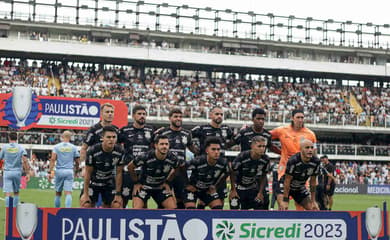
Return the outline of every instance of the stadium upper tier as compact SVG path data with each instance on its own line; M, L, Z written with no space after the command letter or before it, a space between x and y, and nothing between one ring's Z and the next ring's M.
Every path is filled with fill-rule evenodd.
M121 29L149 30L159 32L173 32L187 34L229 38L303 43L320 45L377 48L389 48L390 36L390 24L366 22L340 21L336 19L319 19L308 16L281 16L272 13L244 12L233 9L216 9L209 7L195 7L187 5L176 5L165 3L148 3L148 1L114 0L98 0L94 1L86 0L60 0L52 1L0 0L0 18L11 20L20 20L28 22L49 23L66 25L87 26L104 28Z
M147 106L150 119L167 121L166 117L170 109L177 106L183 109L184 117L191 120L195 124L207 121L209 109L215 105L222 106L225 111L225 119L238 127L244 121L250 120L250 114L253 108L258 107L266 109L268 113L267 120L270 126L276 126L290 121L290 111L296 108L303 108L306 113L306 122L317 128L331 128L348 131L359 130L365 132L367 127L372 130L385 131L390 130L390 88L385 88L340 86L319 81L298 81L291 82L288 78L281 82L272 79L258 80L241 80L228 75L224 78L211 79L194 75L178 76L174 77L168 70L146 72L145 80L141 81L138 77L138 70L130 67L98 69L91 65L80 66L75 64L65 68L61 65L47 65L44 61L39 68L35 62L32 67L24 63L17 65L16 61L6 61L0 64L0 92L5 93L11 91L13 86L24 85L31 86L37 95L59 95L68 97L87 98L104 98L122 100L128 104L130 112L133 104L141 104ZM52 80L51 75L58 77L58 81Z
M277 74L285 76L294 76L326 78L349 79L383 81L390 79L390 70L387 61L387 51L383 50L374 53L370 53L362 50L351 50L339 53L332 49L327 50L304 47L304 50L290 49L282 46L261 50L248 54L239 50L219 51L209 46L192 49L191 42L197 39L187 40L176 48L158 48L151 39L140 44L131 43L121 43L110 40L106 43L97 42L88 40L84 41L64 40L60 38L65 35L60 34L55 38L49 38L41 37L42 41L26 40L21 37L18 31L17 36L12 35L7 38L0 38L0 56L42 59L48 59L60 61L70 61L107 63L108 62L121 65L174 67L178 68L214 72L239 72L251 74ZM260 47L254 44L254 48ZM262 54L263 50L267 53Z

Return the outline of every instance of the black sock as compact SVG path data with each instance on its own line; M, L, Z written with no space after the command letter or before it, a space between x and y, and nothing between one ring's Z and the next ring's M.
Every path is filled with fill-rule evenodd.
M198 204L197 207L197 209L205 209L205 207L207 206L203 205Z
M177 202L177 209L185 209L184 203L182 202Z
M217 206L215 206L210 209L223 209L223 206L221 205Z

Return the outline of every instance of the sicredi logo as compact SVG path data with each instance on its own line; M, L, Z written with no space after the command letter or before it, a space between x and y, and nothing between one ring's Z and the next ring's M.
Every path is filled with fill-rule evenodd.
M347 229L346 224L343 220L337 219L258 219L254 220L248 219L212 219L213 235L213 239L221 240L252 239L314 239L318 240L323 239L347 239Z

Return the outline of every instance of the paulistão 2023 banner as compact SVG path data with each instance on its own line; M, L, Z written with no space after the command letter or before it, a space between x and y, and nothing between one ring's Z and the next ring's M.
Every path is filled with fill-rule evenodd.
M0 126L8 126L15 129L26 130L32 128L44 128L77 129L84 130L100 121L100 106L105 103L111 103L115 108L116 115L114 114L113 124L119 127L127 126L128 120L128 109L125 103L121 101L105 99L72 98L64 97L42 96L37 96L32 92L31 88L25 87L15 87L11 93L4 94L0 94Z
M60 239L89 240L101 239L110 240L139 240L143 239L158 240L206 240L213 239L217 240L246 239L310 239L323 240L327 239L338 240L356 240L369 239L366 227L366 212L336 212L330 211L326 212L294 211L236 211L218 210L214 211L208 210L149 210L117 209L39 208L31 211L37 214L37 222L35 231L31 230L34 240ZM26 229L23 234L28 235L32 225L27 221L16 221L16 208L7 208L6 235L6 240L20 239L19 230L26 223ZM389 235L387 226L388 222L387 212L383 211L378 216L382 223L378 231L378 240L388 240Z

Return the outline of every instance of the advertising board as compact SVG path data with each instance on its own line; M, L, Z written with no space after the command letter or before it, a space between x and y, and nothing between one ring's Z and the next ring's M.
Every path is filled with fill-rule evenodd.
M37 218L36 228L33 232L33 239L40 239L44 240L51 239L75 239L92 240L96 239L117 240L137 240L146 239L155 240L182 239L195 240L214 239L218 240L241 239L314 239L318 240L327 239L368 239L368 234L365 226L366 212L338 212L328 211L324 212L300 211L245 211L207 210L150 210L116 209L41 208L37 209ZM19 231L20 227L16 218L16 208L7 208L6 235L6 240L20 239ZM388 240L387 219L387 213L383 210L379 218L382 223L378 231L378 239Z

